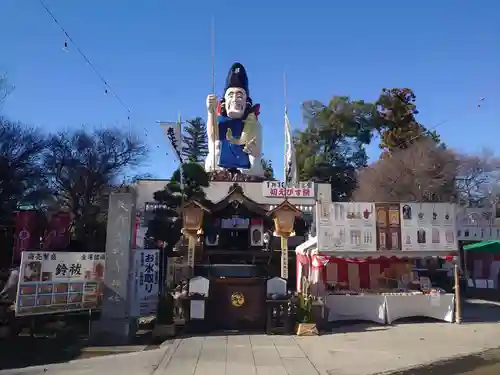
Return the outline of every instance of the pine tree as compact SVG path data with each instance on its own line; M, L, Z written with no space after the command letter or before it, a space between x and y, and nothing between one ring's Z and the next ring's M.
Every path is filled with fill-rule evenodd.
M201 117L196 117L195 119L186 121L188 122L184 130L184 144L182 150L182 156L186 162L203 162L208 152L208 143L206 129L206 125L204 121Z
M377 102L378 115L380 122L377 127L380 133L380 148L384 150L384 155L387 155L399 149L407 149L414 143L424 138L429 137L439 144L439 137L436 132L430 131L417 121L416 117L419 113L416 106L416 97L412 90L408 88L400 88L386 89L384 88Z

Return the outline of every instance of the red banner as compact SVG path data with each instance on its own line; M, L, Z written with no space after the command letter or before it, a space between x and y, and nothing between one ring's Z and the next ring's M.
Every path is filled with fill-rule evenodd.
M139 215L136 215L135 221L133 226L132 237L132 250L136 249L137 245L137 240L138 232L140 227L141 221L141 219Z
M47 230L45 232L42 248L49 250L65 249L68 245L70 241L70 234L69 230L71 223L71 217L70 213L66 212L58 212L51 217Z
M13 264L19 262L21 258L21 253L32 248L34 243L37 241L36 236L36 230L38 215L37 211L21 211L16 214L16 225L13 254L12 260Z

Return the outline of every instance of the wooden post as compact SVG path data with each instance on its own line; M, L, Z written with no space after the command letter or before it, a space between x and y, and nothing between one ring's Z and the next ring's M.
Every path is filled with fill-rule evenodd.
M282 236L281 239L281 276L283 279L288 280L288 237Z
M455 323L460 325L461 321L461 297L460 288L459 271L458 264L454 264L454 275L455 285L454 289L455 295Z

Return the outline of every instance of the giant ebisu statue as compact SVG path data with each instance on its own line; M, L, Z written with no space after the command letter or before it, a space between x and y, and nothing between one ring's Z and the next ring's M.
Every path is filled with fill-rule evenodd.
M210 172L223 170L240 173L256 179L263 178L264 172L261 159L262 145L262 132L261 125L258 119L260 104L254 105L250 97L247 72L241 63L233 63L226 79L223 98L219 101L215 94L208 95L207 100L208 119L207 117L208 153L205 163L205 171Z

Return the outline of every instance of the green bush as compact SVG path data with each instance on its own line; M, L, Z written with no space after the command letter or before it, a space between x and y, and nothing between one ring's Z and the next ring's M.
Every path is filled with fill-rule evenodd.
M299 323L312 323L313 321L312 310L312 298L304 293L300 293L299 296L298 306L297 311L297 319Z

